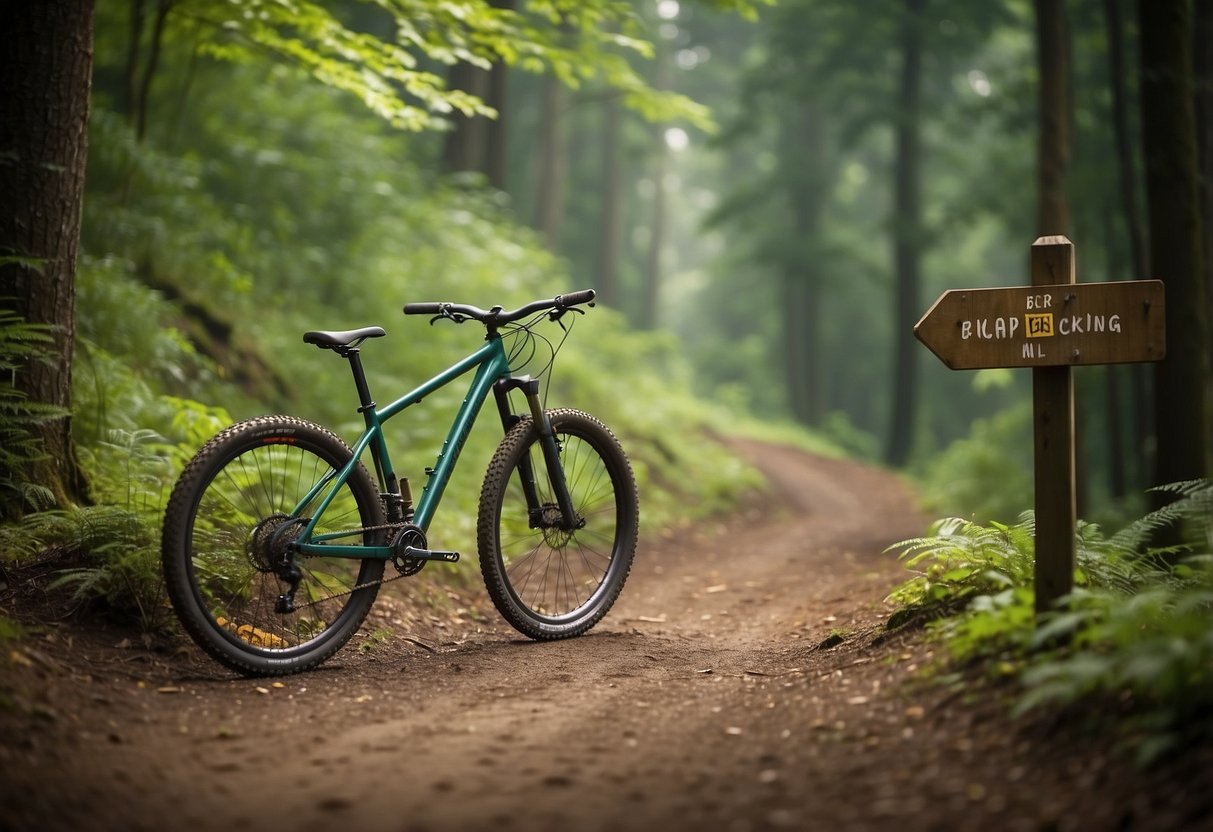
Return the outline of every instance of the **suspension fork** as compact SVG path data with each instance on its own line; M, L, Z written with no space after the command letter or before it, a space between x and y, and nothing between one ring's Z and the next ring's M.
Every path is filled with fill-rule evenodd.
M494 384L494 393L503 426L506 433L522 420L510 407L509 392L515 389L521 390L526 398L532 419L537 428L545 465L561 517L560 528L565 531L572 531L584 524L584 519L577 517L559 456L559 447L548 415L543 409L539 394L539 381L528 376L503 379ZM544 519L544 505L540 502L536 486L534 467L528 453L519 460L518 472L527 504L531 528L547 525Z

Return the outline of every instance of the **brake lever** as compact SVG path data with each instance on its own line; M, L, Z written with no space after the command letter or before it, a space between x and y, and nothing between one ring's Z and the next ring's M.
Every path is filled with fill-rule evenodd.
M437 321L446 319L458 324L462 323L467 320L467 317L460 314L451 312L447 307L443 306L439 314L430 319L430 326L434 325Z
M582 315L586 314L585 310L575 306L565 307L554 309L549 313L549 319L553 322L559 323L564 314L571 311Z

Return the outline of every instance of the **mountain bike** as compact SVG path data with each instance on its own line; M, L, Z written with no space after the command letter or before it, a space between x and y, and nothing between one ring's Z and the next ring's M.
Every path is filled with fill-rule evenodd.
M489 597L507 622L533 640L580 636L601 620L619 596L633 561L640 521L637 488L629 460L614 434L597 418L575 409L545 409L538 378L515 374L537 355L537 343L547 344L552 357L538 375L548 372L577 315L593 304L593 289L532 302L511 311L444 302L406 304L405 315L431 315L430 324L478 322L486 328L485 344L419 386L381 408L372 397L361 359L361 344L386 334L381 327L306 332L303 341L348 360L365 426L352 446L321 425L289 416L263 416L239 422L210 439L183 469L167 503L162 542L162 561L169 599L185 631L206 653L225 666L246 675L283 675L315 667L345 645L361 625L383 583L415 574L430 562L456 563L459 554L429 547L429 528L475 420L492 392L505 434L487 468L479 498L476 534L479 563ZM473 379L415 504L408 479L396 474L385 438L384 423L468 373ZM534 331L542 322L557 322L565 334L556 344ZM514 399L520 396L526 405L515 411ZM397 574L383 577L389 562Z

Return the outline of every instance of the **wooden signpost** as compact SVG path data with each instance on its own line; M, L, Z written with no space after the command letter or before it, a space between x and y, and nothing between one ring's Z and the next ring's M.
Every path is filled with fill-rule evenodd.
M1037 613L1047 610L1073 588L1076 525L1073 366L1158 361L1165 357L1165 292L1161 280L1076 284L1073 244L1064 236L1040 237L1031 248L1031 286L985 289L950 290L942 295L915 326L915 335L951 369L1033 367L1036 535L1035 599Z

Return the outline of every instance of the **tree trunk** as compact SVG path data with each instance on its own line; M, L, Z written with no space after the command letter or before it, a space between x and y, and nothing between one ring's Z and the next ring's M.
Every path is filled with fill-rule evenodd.
M1130 127L1126 61L1124 55L1124 29L1119 0L1105 0L1105 18L1109 52L1109 74L1113 103L1113 121L1117 153L1123 215L1130 245L1131 277L1138 280L1148 279L1150 275L1144 223L1139 200ZM1152 427L1148 389L1148 368L1138 365L1121 372L1117 367L1108 369L1129 377L1131 384L1133 431L1133 452L1136 470L1143 476L1136 484L1144 489L1151 465Z
M1197 144L1200 174L1200 201L1202 220L1203 281L1205 297L1205 324L1209 336L1206 369L1206 403L1213 397L1213 346L1213 2L1203 0L1194 4L1195 15L1193 45L1194 50L1193 63L1196 85ZM1206 448L1213 454L1213 425L1209 425L1206 435Z
M1109 365L1101 368L1104 379L1106 432L1106 456L1109 467L1109 494L1116 501L1122 500L1128 492L1127 483L1126 460L1129 455L1125 450L1122 385L1127 373L1137 368L1130 366ZM1118 243L1114 219L1116 211L1110 208L1104 211L1103 231L1108 273L1115 276L1122 266L1122 248Z
M503 63L495 63L489 74L488 93L487 103L497 111L497 118L488 121L485 127L485 172L490 186L501 191L507 191L508 157L508 146L507 141L509 122L507 91L508 68Z
M123 79L123 94L121 110L125 116L127 124L133 126L136 122L136 103L138 99L138 87L140 52L143 33L146 0L130 0L129 25L126 60Z
M34 401L70 410L74 337L75 275L80 232L93 52L94 0L40 0L36 2L9 2L0 7L0 30L5 32L5 47L0 50L0 76L6 80L0 104L0 257L34 258L40 266L0 259L0 300L26 321L52 327L57 362L31 362L7 382ZM42 425L40 432L46 458L24 474L27 480L48 489L61 507L87 499L87 486L75 456L69 416Z
M906 0L902 52L902 68L896 136L895 209L893 230L896 295L894 314L894 384L889 439L885 457L890 466L903 466L908 459L914 434L917 390L916 376L918 349L912 334L913 325L920 311L919 262L921 241L920 136L920 108L922 45L922 23L925 0Z
M1198 175L1191 67L1192 29L1189 0L1139 0L1138 11L1141 45L1141 106L1150 235L1150 260L1154 275L1166 283L1167 358L1155 365L1154 407L1157 430L1155 485L1204 477L1207 471L1206 447L1205 358L1207 345L1197 180Z
M1141 280L1149 277L1148 255L1145 242L1144 225L1139 204L1129 121L1128 94L1125 81L1127 74L1124 52L1124 35L1118 0L1105 0L1106 25L1109 48L1109 74L1113 105L1113 121L1118 160L1118 169L1123 211L1129 238L1133 279Z
M169 0L160 0L153 26L152 37L140 85L137 105L136 138L139 143L145 139L152 82L158 68L165 26L171 7Z
M486 131L485 118L475 116L467 116L457 111L450 116L454 127L445 134L443 146L443 170L447 173L455 173L484 170ZM449 69L448 86L452 89L462 90L483 99L488 96L488 72L469 63L459 61Z
M563 134L563 87L555 75L549 73L543 80L541 99L541 108L536 160L536 186L537 190L535 226L544 238L549 248L554 251L558 249L563 211L565 170L566 161Z
M602 149L603 153L602 188L602 218L596 272L596 287L600 301L607 306L619 308L619 271L623 213L623 183L621 157L622 111L618 96L609 96L603 104L603 120Z
M781 124L780 163L790 207L791 238L797 241L795 248L782 256L783 277L785 370L789 403L795 418L805 424L815 426L822 422L825 408L822 378L822 356L820 324L823 295L820 270L815 253L820 235L820 219L824 201L829 191L823 118L814 103L806 101L791 111Z
M502 61L496 61L489 73L487 95L487 103L497 111L497 118L489 121L486 126L485 171L490 186L502 191L507 191L508 157L508 148L507 141L509 122L508 96L507 98L509 69ZM494 8L505 10L515 10L517 0L494 0L491 4Z
M1070 93L1071 76L1070 35L1064 0L1035 0L1037 56L1039 75L1038 185L1037 230L1038 236L1067 236L1070 231L1070 214L1067 185L1070 164L1073 103ZM1087 474L1085 455L1079 454L1075 466L1076 492L1079 511L1084 510L1087 491ZM1085 426L1085 409L1079 409L1075 417L1074 447L1081 448Z
M656 328L659 321L658 310L663 279L662 268L662 256L665 245L666 213L666 188L665 184L669 163L670 152L664 137L664 127L656 130L657 148L654 162L652 215L650 223L650 236L644 276L645 282L639 319L640 327L650 329Z
M1038 213L1037 230L1039 236L1063 236L1069 234L1069 209L1066 187L1070 158L1071 105L1069 93L1070 74L1069 35L1063 0L1035 0L1037 27L1038 64L1040 79L1040 113L1038 159Z

